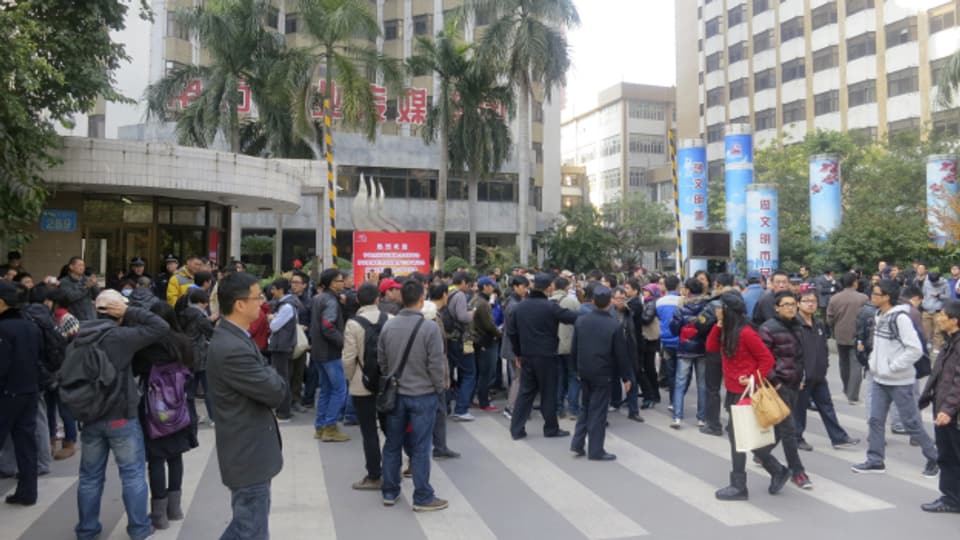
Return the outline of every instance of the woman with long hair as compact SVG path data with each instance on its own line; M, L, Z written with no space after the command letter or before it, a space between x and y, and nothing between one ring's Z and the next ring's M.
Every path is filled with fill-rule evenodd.
M150 396L148 392L152 370L168 368L172 362L183 368L182 375L164 380L175 381L176 388L163 387L165 399L169 389L177 397L186 399L188 404L193 399L189 372L193 364L193 349L191 340L182 331L173 308L165 302L159 302L150 307L150 311L158 315L168 323L170 330L166 338L138 352L133 359L133 370L140 380L144 396L139 406L140 423L143 428L151 497L151 509L150 516L153 526L158 529L169 528L169 520L179 520L184 518L181 506L181 489L183 474L183 454L198 445L196 430L197 419L194 409L188 406L189 424L171 433L150 431Z
M721 353L724 382L726 389L725 407L729 413L730 407L738 401L749 383L749 379L759 372L765 375L773 369L775 360L746 316L746 304L738 291L727 291L720 296L721 305L716 311L718 321L707 338L706 351ZM732 470L730 474L730 485L717 491L716 498L720 500L748 500L748 491L746 485L746 453L736 451L736 441L731 419L727 426L731 448ZM752 451L772 477L768 491L771 495L778 493L790 477L790 471L780 463L771 453L773 445Z

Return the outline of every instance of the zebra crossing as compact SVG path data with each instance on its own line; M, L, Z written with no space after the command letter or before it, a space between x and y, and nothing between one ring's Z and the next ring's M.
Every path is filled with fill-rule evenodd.
M849 450L832 450L816 415L811 415L806 437L818 451L801 454L815 489L803 491L791 485L775 498L766 494L767 473L748 465L751 500L743 503L722 503L714 499L712 492L726 482L729 469L729 444L726 438L702 435L690 421L682 430L670 429L670 414L662 409L645 411L646 423L636 424L612 412L605 448L619 457L614 463L599 463L573 457L567 439L539 438L540 419L535 415L527 429L531 436L521 442L511 440L505 419L497 415L482 415L472 423L448 423L449 446L463 453L462 459L433 462L430 479L438 495L451 501L449 510L431 513L411 513L412 483L404 480L401 504L389 509L381 506L379 493L353 491L349 484L363 475L359 429L346 428L355 439L345 444L323 444L312 439L312 427L306 417L282 426L285 466L273 482L270 524L273 539L360 538L383 536L426 540L524 538L609 540L627 538L683 538L709 531L713 537L748 538L774 527L781 538L809 538L810 528L836 532L836 527L871 530L871 538L900 537L905 515L923 521L924 534L956 534L957 520L920 513L919 504L935 498L938 481L922 477L919 450L909 446L905 437L888 436L887 474L866 477L850 473L848 465L864 460L865 445ZM200 447L185 454L184 503L188 517L155 534L155 540L217 538L230 518L230 497L219 476L212 428L200 429ZM56 463L52 474L41 478L39 504L26 508L0 507L0 538L31 540L71 538L76 519L76 479L78 458ZM103 539L127 538L116 469L110 468L103 500ZM859 410L849 408L840 417L850 434L865 436L866 421L855 422ZM12 493L13 480L0 480L0 493ZM563 428L573 428L571 420L561 420Z

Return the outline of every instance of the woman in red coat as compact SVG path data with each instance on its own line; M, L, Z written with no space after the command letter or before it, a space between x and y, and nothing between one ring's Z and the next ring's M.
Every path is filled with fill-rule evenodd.
M721 307L716 309L718 322L707 337L706 351L721 353L724 382L726 389L725 407L729 414L730 406L738 401L745 390L751 376L759 372L765 374L774 368L774 357L766 347L746 315L746 306L740 292L730 291L720 295ZM731 446L732 468L730 475L730 485L717 491L715 495L719 500L745 500L749 497L746 485L746 454L737 451L734 431L731 420L727 426ZM790 477L790 471L771 454L773 445L752 451L771 475L769 491L773 495L779 492Z

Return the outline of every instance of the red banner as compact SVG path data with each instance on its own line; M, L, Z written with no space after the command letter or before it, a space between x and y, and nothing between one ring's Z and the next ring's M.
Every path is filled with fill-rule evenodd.
M360 276L366 276L372 272L380 273L387 268L391 268L395 276L407 275L414 272L430 273L430 232L401 232L353 231L353 268L355 279Z

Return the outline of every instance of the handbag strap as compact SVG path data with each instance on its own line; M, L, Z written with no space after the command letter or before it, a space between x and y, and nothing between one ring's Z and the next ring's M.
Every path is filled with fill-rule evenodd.
M754 379L753 375L750 375L749 381L740 397L740 401L741 400L748 396L748 392L751 397L754 392Z
M401 377L410 354L414 340L419 330L425 319L421 317L416 324L406 346L400 363L397 369L391 377L392 377L398 380Z

